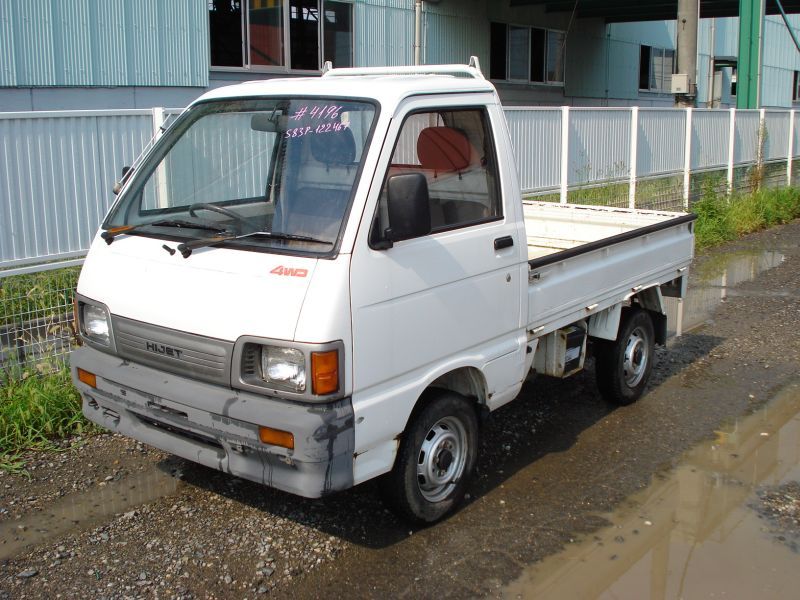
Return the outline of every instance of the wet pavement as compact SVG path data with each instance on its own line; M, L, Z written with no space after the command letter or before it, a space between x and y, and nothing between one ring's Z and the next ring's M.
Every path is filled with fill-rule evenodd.
M800 385L794 384L781 391L773 401L750 416L735 420L716 432L716 438L691 449L672 472L655 476L650 486L626 500L622 508L604 516L611 524L576 545L525 570L522 576L502 591L505 598L713 598L795 598L800 580L800 555L784 542L791 533L771 531L756 509L759 499L755 491L766 485L775 486L800 479Z
M659 351L650 386L640 403L620 408L609 406L597 395L592 368L564 381L536 378L525 386L519 399L495 412L484 427L475 478L462 509L435 527L411 530L384 508L372 482L322 500L306 500L240 480L161 453L136 450L136 444L113 435L90 441L82 455L64 454L72 484L71 490L43 458L30 483L5 474L0 480L0 598L38 598L58 592L64 597L252 597L265 593L278 597L313 598L321 596L455 598L483 596L690 597L715 595L732 573L748 580L727 593L745 592L751 597L782 597L786 585L800 584L784 566L796 557L748 507L756 487L798 478L797 380L800 349L800 227L800 221L701 255L693 267L690 295L683 303L681 336ZM782 570L768 581L747 575L754 569L768 573Z
M687 333L712 319L716 309L730 298L747 293L759 295L777 294L781 296L791 295L789 291L772 292L767 290L745 291L737 289L738 284L752 281L762 273L780 265L787 257L781 252L757 247L741 249L706 261L692 272L691 286L685 299L666 298L670 336Z
M157 468L152 468L119 481L106 481L102 487L83 494L71 494L49 505L41 511L27 517L10 521L0 522L0 561L17 555L25 548L50 541L75 530L86 530L120 513L126 513L138 506L175 493L181 484L174 472L168 474Z

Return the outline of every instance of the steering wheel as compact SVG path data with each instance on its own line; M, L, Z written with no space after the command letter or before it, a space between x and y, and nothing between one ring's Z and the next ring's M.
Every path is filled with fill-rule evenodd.
M248 220L234 211L211 203L197 203L189 206L189 213L192 217L196 217L196 211L202 209L218 213L233 219L242 224L247 225L251 225Z

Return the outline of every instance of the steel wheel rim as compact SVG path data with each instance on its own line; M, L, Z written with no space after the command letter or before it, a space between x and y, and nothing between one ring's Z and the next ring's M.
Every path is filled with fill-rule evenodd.
M428 502L437 502L446 498L460 479L464 471L466 463L467 433L464 425L456 417L448 416L437 421L429 430L424 438L418 455L417 466L417 482L422 495Z
M626 385L630 387L635 387L642 381L649 361L649 347L647 335L641 327L637 327L631 333L627 341L623 361L623 375Z

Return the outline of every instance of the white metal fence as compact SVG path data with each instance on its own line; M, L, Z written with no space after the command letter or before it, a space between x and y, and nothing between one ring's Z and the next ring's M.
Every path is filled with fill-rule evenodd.
M720 193L751 189L753 185L785 186L800 178L800 131L794 111L621 108L536 108L506 108L523 194L553 201L678 210L685 209L707 189ZM123 165L131 165L179 110L157 108L148 110L30 112L0 114L0 365L25 362L66 352L72 337L70 308L77 271L60 268L80 263L102 218L114 197L111 191ZM58 268L52 276L39 272Z
M84 255L95 232L114 197L111 191L123 165L131 165L170 117L181 112L176 110L153 109L149 110L84 111L0 113L0 270L0 276L34 270L25 266L34 263L71 260Z
M712 173L722 191L746 188L752 183L747 171L761 160L766 184L783 185L790 183L800 150L800 137L794 111L621 108L508 108L506 113L517 160L523 193L572 202L587 202L638 207L686 209ZM111 189L123 165L130 165L169 118L180 111L158 108L150 110L79 111L0 113L0 270L0 276L34 270L30 264L73 259L82 256L113 198Z
M747 191L758 182L768 186L789 185L796 178L797 158L800 154L800 138L795 111L771 110L624 108L563 108L559 109L545 108L507 108L506 113L516 153L523 194L540 195L564 202L588 202L644 208L686 210L705 186L712 185L722 192Z

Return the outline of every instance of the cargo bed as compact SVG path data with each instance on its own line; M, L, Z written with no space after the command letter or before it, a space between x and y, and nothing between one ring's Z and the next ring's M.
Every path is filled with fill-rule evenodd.
M606 309L627 299L636 292L674 280L683 274L693 258L693 214L525 201L523 205L529 260L529 285L528 326L529 336L537 337Z

